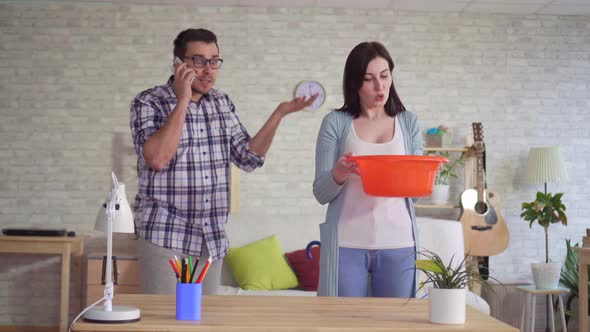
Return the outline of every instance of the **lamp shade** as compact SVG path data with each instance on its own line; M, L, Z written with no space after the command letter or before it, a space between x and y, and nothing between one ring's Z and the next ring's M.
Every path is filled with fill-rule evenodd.
M118 186L116 190L116 195L115 204L119 207L115 209L115 212L112 225L112 231L116 233L134 233L135 231L133 215L131 208L127 200L125 192L125 184L118 181ZM108 197L104 204L100 208L96 218L95 230L106 232L108 219L105 207L109 200Z
M529 152L527 166L524 178L525 182L530 183L546 183L566 181L568 179L568 175L560 153L559 147L532 147Z

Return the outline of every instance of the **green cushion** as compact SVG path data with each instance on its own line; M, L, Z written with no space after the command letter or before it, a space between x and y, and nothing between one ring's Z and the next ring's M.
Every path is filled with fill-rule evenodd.
M298 283L296 276L288 264L276 236L272 236L265 238L238 248L230 248L225 259L231 269L234 278L241 288L249 290L273 290L293 288L297 287Z

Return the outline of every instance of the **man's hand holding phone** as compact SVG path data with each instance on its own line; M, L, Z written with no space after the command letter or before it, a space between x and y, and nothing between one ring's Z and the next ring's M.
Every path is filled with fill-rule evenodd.
M178 101L184 101L188 104L192 96L192 92L191 85L195 78L195 73L193 69L188 68L186 63L182 62L179 57L175 57L173 62L174 72L174 88Z

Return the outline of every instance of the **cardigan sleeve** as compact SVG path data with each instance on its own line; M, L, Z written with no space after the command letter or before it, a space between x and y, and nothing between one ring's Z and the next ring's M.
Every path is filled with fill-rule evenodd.
M404 112L408 119L408 126L411 139L410 138L410 143L411 151L407 154L418 155L423 155L423 142L421 130L417 117L415 113L406 111ZM414 202L418 201L419 198L410 198Z
M319 132L316 144L315 167L315 177L313 185L313 193L318 202L323 205L331 201L337 197L343 186L336 183L331 173L335 163L338 159L338 145L339 137L338 122L337 114L333 111L324 117Z
M423 142L421 130L416 114L412 112L407 112L410 117L409 125L411 136L411 145L412 149L411 154L416 155L423 155Z

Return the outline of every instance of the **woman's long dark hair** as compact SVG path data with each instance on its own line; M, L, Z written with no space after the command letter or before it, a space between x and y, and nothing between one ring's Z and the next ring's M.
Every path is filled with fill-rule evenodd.
M364 81L364 79L369 62L378 57L384 58L388 63L390 72L392 72L394 67L393 61L389 53L381 43L373 41L371 42L364 42L359 44L353 48L348 57L345 66L343 80L344 105L337 110L350 114L354 118L358 118L361 113L359 91ZM395 89L395 86L392 79L392 84L389 91L389 96L385 106L386 115L393 116L406 110Z

